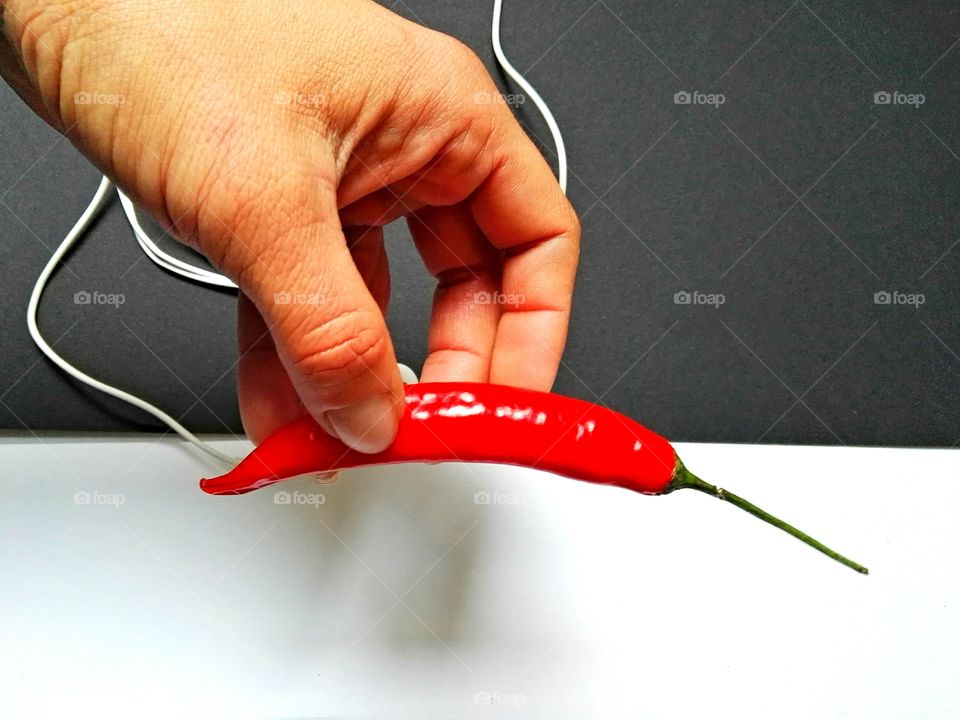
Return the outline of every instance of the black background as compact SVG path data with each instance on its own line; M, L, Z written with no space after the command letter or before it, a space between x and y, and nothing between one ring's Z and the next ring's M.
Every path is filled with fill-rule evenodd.
M583 217L584 241L570 341L555 389L623 410L676 440L703 441L952 446L960 440L960 328L958 322L960 263L960 86L960 10L954 2L673 2L505 1L503 42L508 55L548 101L565 133L571 168L569 195ZM233 297L168 276L143 257L115 202L51 284L41 310L41 326L60 352L91 373L157 403L196 431L237 431ZM0 428L37 430L161 429L138 411L77 386L44 360L28 339L24 311L35 276L94 193L99 174L4 87L0 89L0 343ZM420 367L433 286L401 225L386 233L395 282L389 321L401 362ZM482 56L506 92L518 92L497 73L489 43L489 4L410 0L391 6L400 14L463 39ZM531 102L517 113L553 162L553 147ZM126 302L117 309L74 304L74 292L123 293ZM676 105L673 94L682 90L724 94L723 106ZM920 308L874 304L879 290L924 294ZM874 104L875 91L923 93L923 106ZM674 304L677 291L724 294L721 307Z

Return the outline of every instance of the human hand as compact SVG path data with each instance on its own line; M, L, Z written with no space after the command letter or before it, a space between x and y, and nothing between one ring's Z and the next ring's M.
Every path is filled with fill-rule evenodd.
M545 390L552 385L564 346L578 252L579 223L547 164L507 109L481 61L458 41L405 20L368 0L345 0L336 3L193 0L1 0L7 43L0 43L0 72L25 100L180 239L199 250L238 284L239 397L244 426L255 443L307 410L326 429L360 451L377 452L392 442L402 408L402 387L384 318L390 285L381 227L403 216L428 269L438 280L422 380L488 381Z

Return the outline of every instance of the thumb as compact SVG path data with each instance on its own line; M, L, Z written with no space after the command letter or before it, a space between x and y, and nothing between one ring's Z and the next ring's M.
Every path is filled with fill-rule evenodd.
M235 274L243 291L253 300L268 327L281 362L306 410L329 432L357 451L372 453L384 450L395 438L402 407L402 383L383 315L354 263L339 223L334 192L324 190L318 204L316 184L301 182L292 187L286 186L261 194L256 205L270 217L233 229L229 250L221 258L224 268L243 268ZM312 197L302 197L305 187L313 187ZM245 228L255 228L255 237L246 237Z

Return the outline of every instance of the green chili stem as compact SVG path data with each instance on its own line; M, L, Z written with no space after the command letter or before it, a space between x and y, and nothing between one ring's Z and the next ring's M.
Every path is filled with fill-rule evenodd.
M678 458L674 478L664 492L688 488L700 491L732 504L770 524L777 527L835 560L865 575L869 573L867 568L838 553L796 528L763 510L744 499L719 487L710 484L691 473Z

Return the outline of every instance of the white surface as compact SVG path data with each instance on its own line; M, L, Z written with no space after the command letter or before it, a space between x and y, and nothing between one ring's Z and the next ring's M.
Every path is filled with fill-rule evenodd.
M960 583L955 558L960 541L960 453L943 451L680 445L689 468L771 510L872 568L869 578L858 575L732 507L691 491L656 499L515 469L457 465L404 467L347 473L332 487L301 479L242 497L208 497L195 487L205 462L177 440L0 439L0 718L71 716L96 707L104 717L174 717L645 718L865 718L960 717ZM274 492L323 493L324 504L276 504ZM476 492L493 492L499 504L474 504ZM246 448L235 441L221 446L238 454Z

